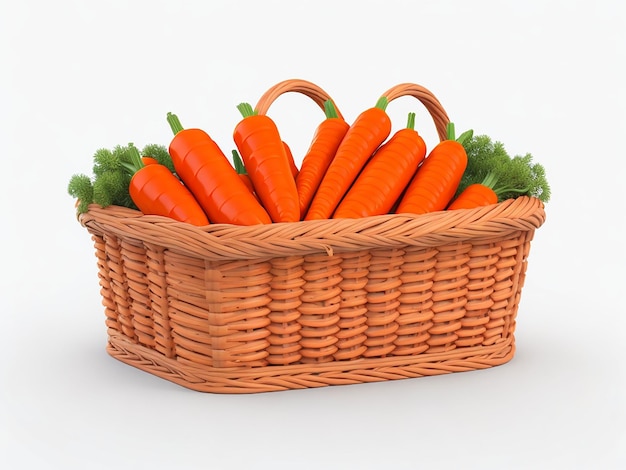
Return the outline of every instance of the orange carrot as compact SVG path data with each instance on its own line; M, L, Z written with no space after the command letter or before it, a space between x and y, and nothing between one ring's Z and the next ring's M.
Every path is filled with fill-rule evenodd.
M258 115L247 102L236 106L244 117L236 126L233 134L234 140L250 177L258 197L274 222L293 222L300 221L297 191L295 182L285 149L278 130L273 120L266 115Z
M494 190L487 184L481 183L475 183L466 187L447 208L447 210L467 209L494 204L498 203L498 196Z
M380 147L366 164L362 171L339 205L332 218L355 218L386 214L391 210L424 159L426 154L426 146L424 141L414 128L415 122L415 113L409 113L408 120L406 128L399 130L384 144Z
M158 163L144 163L137 149L131 142L125 160L121 163L132 175L129 186L129 195L139 210L145 214L152 215L160 215L198 226L208 225L209 221L205 213L193 195L167 167Z
M405 213L422 214L430 212L443 210L447 207L454 195L460 182L468 162L467 155L462 143L467 138L471 137L471 130L464 133L455 140L453 123L449 123L447 127L447 138L437 144L431 151L417 171L406 190L395 211L397 213Z
M359 115L347 131L337 150L336 154L329 166L312 200L304 220L325 219L330 218L343 197L353 183L365 164L375 151L385 140L391 132L391 120L386 112L387 98L383 96L378 101L375 106L364 111Z
M334 157L339 146L350 126L337 112L331 99L324 101L324 107L326 118L318 126L313 136L310 146L303 159L296 181L299 200L301 218L304 218L315 193L326 171Z
M158 163L157 159L153 158L154 157L143 156L141 159L144 165L152 164L156 164Z
M290 167L291 172L294 179L296 178L299 172L299 170L296 164L291 150L289 146L286 142L283 141L283 145L287 156Z
M550 189L545 176L545 170L540 164L532 163L532 155L518 156L511 158L502 150L484 150L480 153L470 153L469 162L473 166L468 168L461 184L468 184L459 192L462 186L456 191L457 196L448 207L448 210L467 209L494 204L507 199L525 195L537 197L544 202L548 201L550 197ZM478 176L487 169L486 173L480 180ZM496 145L491 149L498 149Z
M251 225L271 223L270 217L237 174L235 170L219 147L206 132L200 129L183 129L177 116L169 112L166 119L175 135L170 144L169 149L177 174L194 195L212 222L217 223L226 223L238 225Z

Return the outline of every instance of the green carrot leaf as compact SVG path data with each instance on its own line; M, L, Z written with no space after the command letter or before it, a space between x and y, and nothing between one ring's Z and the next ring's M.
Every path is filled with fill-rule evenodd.
M110 149L102 148L97 150L93 156L93 178L83 175L73 175L68 185L68 193L79 200L77 208L78 212L83 213L87 211L89 204L96 203L103 207L114 205L137 209L129 194L129 185L134 172L144 166L137 148L132 143L124 146L118 145ZM160 163L165 164L172 161L165 147L155 144L145 145L146 156L154 157Z
M119 171L120 167L119 154L114 154L114 152L108 149L103 148L96 151L93 157L93 172L96 177L107 172L114 171Z
M87 212L88 207L93 201L93 185L91 179L87 175L81 174L75 174L70 179L67 190L69 194L78 200L77 212L82 213Z
M455 124L452 122L448 122L446 126L446 139L458 142L462 145L468 140L472 138L473 134L473 130L468 130L464 132L457 138L456 135Z
M473 130L471 129L464 132L457 138L456 137L456 141L462 145L467 140L472 138L473 134Z
M175 173L175 169L172 160L171 156L168 151L166 147L160 144L148 144L143 147L141 152L142 156L145 156L155 158L157 162L167 167L173 173Z
M133 143L129 143L124 152L120 156L120 161L122 166L127 172L131 177L145 166L141 158L141 156L138 150Z
M128 207L135 207L130 198L128 191L128 186L130 182L130 177L122 172L111 172L100 175L94 182L94 202L104 207L112 205L116 205Z
M478 183L484 184L494 190L498 196L500 201L525 195L535 197L547 203L550 198L551 194L544 167L533 161L532 155L528 153L523 156L510 157L502 143L498 141L493 141L488 135L473 136L463 144L468 157L467 167L457 191L456 197L471 184Z

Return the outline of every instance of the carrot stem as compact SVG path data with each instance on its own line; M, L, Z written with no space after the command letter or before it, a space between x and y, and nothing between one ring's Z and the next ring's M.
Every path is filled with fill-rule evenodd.
M416 113L412 112L411 111L408 115L407 124L407 129L415 130L415 121Z
M175 135L182 131L184 129L178 117L174 114L168 111L167 116L167 120L169 124L171 129Z
M383 110L384 111L385 111L388 105L388 101L387 97L383 96L381 96L378 100L375 106L375 107Z
M330 119L334 118L338 118L338 114L335 107L333 102L329 99L324 102L324 109L326 117Z
M453 122L449 122L446 127L447 140L456 141L462 145L467 139L471 139L473 135L473 130L464 131L457 139L456 135L455 126Z
M524 188L507 187L506 185L497 186L498 180L499 179L497 174L495 171L491 171L486 175L481 184L488 187L494 191L499 198L502 194L511 193L518 193L522 194L528 192L530 188L528 185Z
M503 194L512 193L517 193L522 194L527 193L530 189L529 185L524 188L518 188L502 186L498 186L500 187L494 187L492 188L495 193L499 196Z
M237 150L232 150L232 154L234 166L237 173L240 174L247 174L247 171L243 162Z
M496 173L492 171L487 174L483 180L481 184L490 188L493 190L496 183L497 183L498 177Z
M127 152L125 153L126 158L122 159L121 163L130 173L132 175L144 167L145 165L142 160L140 154L138 150L133 143L129 143Z
M469 129L471 130L466 131L459 136L456 140L456 141L462 145L467 140L472 138L473 134L473 130Z
M455 127L454 123L450 122L449 122L446 127L446 132L448 141L449 140L455 140Z
M244 118L256 115L257 113L249 103L244 102L237 105L237 108L240 112Z

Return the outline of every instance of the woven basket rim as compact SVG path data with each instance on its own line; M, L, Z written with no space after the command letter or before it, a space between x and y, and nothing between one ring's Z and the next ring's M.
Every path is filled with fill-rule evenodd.
M101 207L95 204L90 205L86 213L78 215L79 222L93 234L111 233L123 238L160 246L190 255L213 260L273 258L277 256L295 256L317 253L333 254L371 249L410 246L432 247L461 241L499 239L521 231L530 231L539 228L545 221L544 203L535 197L522 196L495 204L474 209L436 212L421 215L401 214L390 214L354 219L331 219L249 226L241 226L226 224L215 224L199 227L160 216L145 215L136 210L118 206Z

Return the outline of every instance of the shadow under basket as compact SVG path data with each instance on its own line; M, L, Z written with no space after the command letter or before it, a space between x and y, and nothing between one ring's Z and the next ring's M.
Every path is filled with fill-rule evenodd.
M78 219L93 237L108 334L108 354L142 370L196 391L219 393L253 393L401 379L488 368L508 362L515 352L514 329L532 236L545 220L544 204L536 198L522 197L477 209L439 212L417 216L395 214L355 219L307 221L256 226L216 224L202 228L120 207L91 205Z

